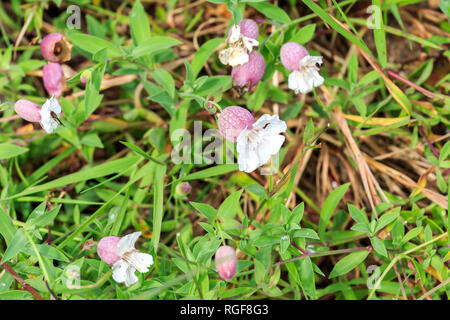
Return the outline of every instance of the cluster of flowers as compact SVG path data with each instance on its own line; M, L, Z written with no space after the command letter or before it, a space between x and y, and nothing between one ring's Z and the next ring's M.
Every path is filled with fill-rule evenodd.
M240 171L251 172L265 164L279 151L285 140L282 134L287 128L286 123L276 115L265 114L256 121L247 109L237 106L231 106L223 109L218 118L219 131L226 139L237 144L238 162ZM39 122L46 132L52 133L60 123L61 108L56 98L60 97L65 87L64 75L60 63L70 60L71 54L71 45L61 34L53 33L45 37L40 45L42 56L50 62L43 69L43 80L45 88L52 97L45 102L42 107L25 99L18 100L15 104L15 112L26 121ZM232 66L231 76L234 86L244 91L252 89L262 78L265 72L266 64L263 56L252 48L258 46L259 27L254 20L245 19L238 25L233 25L228 34L227 44L230 46L219 53L219 59L223 64ZM112 266L112 276L115 281L129 286L139 281L135 271L148 272L153 262L153 256L135 249L135 244L142 232L135 232L121 238L116 236L103 237L97 245L97 253L104 262ZM309 55L308 51L298 43L288 42L281 47L280 58L283 65L290 72L288 86L296 93L307 93L323 83L324 79L320 76L317 64L322 64L322 57ZM235 275L238 260L234 248L224 245L217 250L215 260L217 271L222 279L229 280ZM183 196L190 192L191 188L189 184L180 185L176 193ZM85 77L80 77L81 82L86 82Z
M139 281L136 275L136 271L143 273L148 272L150 267L153 263L153 257L149 254L140 252L135 248L135 244L142 232L134 232L123 237L109 236L102 238L97 245L97 252L102 261L112 266L112 276L115 281L119 283L124 283L127 287ZM222 246L217 251L215 255L215 261L217 270L221 278L225 280L229 280L235 275L237 264L237 257L234 249L229 246Z
M237 106L232 106L224 109L218 117L218 126L221 133L227 140L237 143L236 147L238 155L239 171L251 172L268 162L273 155L277 154L284 142L285 138L281 133L286 132L286 123L279 119L278 115L272 115L265 114L255 122L253 116L247 109ZM223 64L232 66L231 74L233 85L243 91L248 91L260 81L265 73L266 65L264 57L252 48L259 45L258 40L259 28L255 21L248 19L243 19L239 25L233 25L229 32L227 42L229 47L219 52L219 59ZM317 64L322 64L322 56L311 56L305 48L296 42L287 42L281 47L280 58L283 66L291 72L288 79L288 86L296 93L307 93L312 91L314 87L320 86L324 80L319 74Z
M25 120L31 122L39 122L42 128L48 133L52 133L61 123L59 117L62 111L59 103L56 98L60 97L65 87L65 83L64 74L60 63L70 60L71 56L71 45L60 33L53 33L46 36L42 41L40 47L42 55L49 63L43 67L42 74L44 86L51 97L40 108L37 104L25 99L18 100L15 104L15 110L18 115Z

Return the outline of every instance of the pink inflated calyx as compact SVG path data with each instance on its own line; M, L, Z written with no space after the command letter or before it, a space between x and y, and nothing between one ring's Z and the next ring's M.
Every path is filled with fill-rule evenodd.
M231 74L233 85L236 87L245 89L244 91L248 90L255 86L262 78L265 72L266 64L263 56L259 52L253 51L249 54L249 60L247 63L233 67Z
M97 246L97 252L102 261L110 265L112 265L119 260L120 260L120 258L117 254L117 247L120 240L120 237L114 236L109 236L102 238L99 242Z
M41 122L40 106L28 100L24 99L19 99L15 104L14 109L15 107L15 112L23 119L30 122Z
M240 32L243 36L254 39L257 39L259 34L259 29L258 25L254 20L248 19L244 19L239 23ZM231 34L231 30L230 28L228 35L230 36Z
M237 266L238 259L237 259L235 251L232 247L228 246L221 246L217 251L215 255L215 262L217 270L219 274L222 279L227 280L231 279L235 275Z
M62 62L69 61L71 57L72 46L61 34L57 33L51 33L43 38L40 47L41 52L43 57L47 60L51 62Z
M218 125L219 131L223 137L227 140L232 142L236 142L237 138L244 129L252 129L252 126L255 121L253 116L247 109L237 106L231 106L226 108L222 111L218 117Z
M49 63L43 67L43 80L44 86L49 94L50 96L61 97L65 84L64 74L61 65L57 63Z
M288 42L283 45L281 49L280 54L281 61L284 67L290 71L300 71L300 63L303 58L309 55L308 51L301 45L295 42Z

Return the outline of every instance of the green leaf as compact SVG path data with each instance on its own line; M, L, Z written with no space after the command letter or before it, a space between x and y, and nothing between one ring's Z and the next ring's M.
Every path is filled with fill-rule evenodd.
M316 294L315 281L313 264L310 258L311 257L307 257L301 261L300 270L300 279L302 288L305 293L312 299L316 299Z
M76 46L89 53L93 55L100 50L107 47L107 54L108 58L113 58L123 56L121 50L116 47L111 43L104 39L90 35L81 33L72 33L68 35L68 39Z
M162 219L163 219L164 205L164 178L167 167L166 166L158 165L155 171L154 185L153 210L153 221L152 240L153 246L155 249L155 253L158 248L160 238Z
M218 165L196 172L188 175L180 179L180 181L193 180L203 179L215 176L227 174L228 173L234 171L238 169L238 165L236 164L224 164L222 165Z
M196 53L191 63L192 70L193 74L193 79L195 79L201 70L207 62L209 58L213 53L218 46L224 41L224 38L213 38L204 43L199 49Z
M24 250L26 245L28 244L28 240L25 234L24 233L22 227L15 232L10 244L7 248L5 252L2 257L2 260L5 262L16 257L18 253Z
M132 38L135 45L139 45L146 40L151 36L150 28L150 24L143 6L139 0L134 3L132 10L130 14L130 29Z
M383 69L384 68L385 68L387 64L387 59L386 38L382 14L380 12L380 17L376 17L379 23L373 30L374 34L374 38L378 56L378 60ZM373 7L381 8L381 0L374 0L372 1ZM375 20L375 12L371 12L374 17Z
M27 230L32 227L42 227L53 223L53 221L56 217L61 209L61 205L59 205L55 208L49 212L45 212L46 207L46 203L44 202L36 208L30 215L25 225L26 230Z
M213 223L218 213L216 209L207 204L194 202L190 202L191 205L204 216L207 218L210 223Z
M405 235L401 241L401 244L403 244L411 240L417 236L422 232L423 228L422 226L411 229L406 235Z
M103 148L104 147L102 142L97 133L89 133L82 138L80 142L85 145L99 148Z
M332 270L330 274L329 278L331 278L343 275L349 272L365 260L369 253L369 251L365 250L362 251L354 252L350 254L338 261Z
M135 48L132 52L132 54L135 59L140 57L146 55L152 54L159 51L173 47L182 43L178 40L170 37L164 36L154 36L144 41Z
M340 201L345 194L347 190L351 183L347 183L340 186L333 190L330 194L325 201L320 214L319 226L318 230L321 237L322 238L328 224L331 218L334 211L338 205Z
M442 12L444 12L449 18L450 16L450 0L440 0L439 2L439 6Z
M242 188L241 190L233 192L225 199L219 208L218 213L218 217L220 218L221 217L234 218L235 214L239 207L239 200L243 191Z
M386 226L387 225L394 221L398 217L400 213L398 212L390 212L385 214L379 218L376 224L375 233L376 233Z
M10 143L1 143L0 146L0 160L12 158L28 151L30 150L28 148L24 148Z
M173 78L171 74L167 71L163 69L156 69L155 71L151 72L151 76L153 77L156 82L163 86L163 87L168 93L172 98L175 98L175 91L176 93L175 87L175 83Z
M376 252L381 255L387 257L388 257L386 248L383 240L379 239L379 238L375 236L371 238L371 243L375 251Z
M25 190L9 198L9 199L13 199L27 195L36 193L48 190L53 189L64 187L70 184L106 176L111 174L120 172L124 172L130 169L140 158L136 156L129 157L111 161L89 168L80 171L54 180Z
M265 283L266 269L265 265L263 263L256 259L254 259L254 268L255 281L257 284L261 284Z
M303 27L298 31L296 33L290 40L290 41L297 42L303 45L310 41L314 36L316 25L314 24L309 24Z
M268 18L276 21L282 24L288 24L292 21L291 20L284 10L278 7L266 2L257 2L253 3L249 3L249 5L265 15Z
M366 213L362 210L358 209L358 208L351 204L348 204L348 209L351 216L357 223L368 225L369 223Z
M290 224L292 224L299 225L303 217L304 211L304 202L302 202L294 208L290 217L289 217L287 222Z
M16 232L16 229L11 219L7 213L4 210L2 205L0 205L0 234L6 241L7 245L10 245L13 237Z
M119 141L123 144L130 149L148 160L149 160L161 165L164 165L164 163L154 158L147 154L147 153L137 146L131 143L130 143L123 141Z
M303 238L320 239L318 235L314 230L306 228L301 228L303 229L298 229L293 232L292 237L293 238Z
M370 50L368 49L366 45L362 42L353 34L347 30L333 19L332 17L319 6L311 0L303 0L304 3L315 13L323 20L328 24L329 24L332 29L336 31L348 40L356 45L367 53L371 54Z

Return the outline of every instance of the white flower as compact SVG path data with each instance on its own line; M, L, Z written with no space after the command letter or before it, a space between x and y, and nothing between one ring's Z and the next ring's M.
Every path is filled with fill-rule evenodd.
M289 89L295 90L295 93L307 93L312 91L314 86L315 87L322 85L324 81L324 78L320 76L318 71L319 69L315 64L322 64L322 56L314 56L306 55L300 62L300 71L294 71L289 75L288 82Z
M239 135L237 139L237 147L239 170L247 172L251 172L260 166L265 164L269 161L271 156L277 154L286 139L281 133L286 131L287 127L285 122L279 119L278 115L271 116L267 114L265 114L253 124L252 129L244 129Z
M43 105L40 110L41 119L40 124L43 129L48 133L52 133L58 126L60 124L59 117L62 111L61 107L57 99L53 97L49 98Z
M142 273L149 271L149 267L153 264L153 258L151 254L141 253L134 247L135 243L141 234L141 232L135 232L121 238L117 246L117 254L120 258L112 267L113 272L112 276L115 281L119 283L125 282L127 287L137 282L138 278L135 274L136 270Z
M240 29L239 25L233 25L231 29L231 34L228 39L229 48L222 50L219 54L219 60L225 65L235 66L244 64L249 61L249 53L252 52L252 47L259 45L258 41L254 39L245 36L240 33Z

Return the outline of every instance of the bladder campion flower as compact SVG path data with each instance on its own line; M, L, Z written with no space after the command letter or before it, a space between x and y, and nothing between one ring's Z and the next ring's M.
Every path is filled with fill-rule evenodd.
M135 249L135 244L142 232L135 232L121 238L113 236L105 237L100 240L97 247L97 253L103 261L112 266L113 275L112 276L115 281L122 284L124 282L127 287L137 282L138 278L135 274L136 270L142 273L148 272L150 267L153 263L153 259L152 255L146 253L142 253Z
M56 98L52 97L49 100L48 98L41 108L36 104L30 101L23 99L18 100L15 104L15 110L18 115L25 120L31 122L39 122L42 128L48 133L52 133L61 123L59 117L62 111L60 106Z
M51 62L57 62L61 63L70 60L71 56L72 45L62 35L58 33L51 33L43 38L41 43L40 48L42 54L45 59Z
M254 47L259 45L257 38L259 30L258 25L252 20L246 19L241 21L240 25L233 25L230 30L227 41L229 48L222 50L219 54L219 59L223 64L233 66L241 65L249 61L249 53L251 53Z
M305 48L296 42L287 42L281 47L280 56L283 66L291 72L288 79L288 87L298 93L307 93L312 91L314 87L322 85L324 81L324 77L320 76L317 64L322 65L322 56L311 56Z
M247 63L233 67L231 73L232 81L234 86L240 88L245 92L255 86L261 79L265 73L266 65L264 58L259 52L254 51L249 54L249 60Z
M251 172L268 162L273 155L277 154L284 142L285 138L281 133L286 131L287 127L285 122L279 119L278 115L272 115L265 114L255 122L253 116L246 109L236 106L224 108L218 118L218 122L219 132L229 141L237 142L236 148L238 155L238 160L239 170L246 172Z

